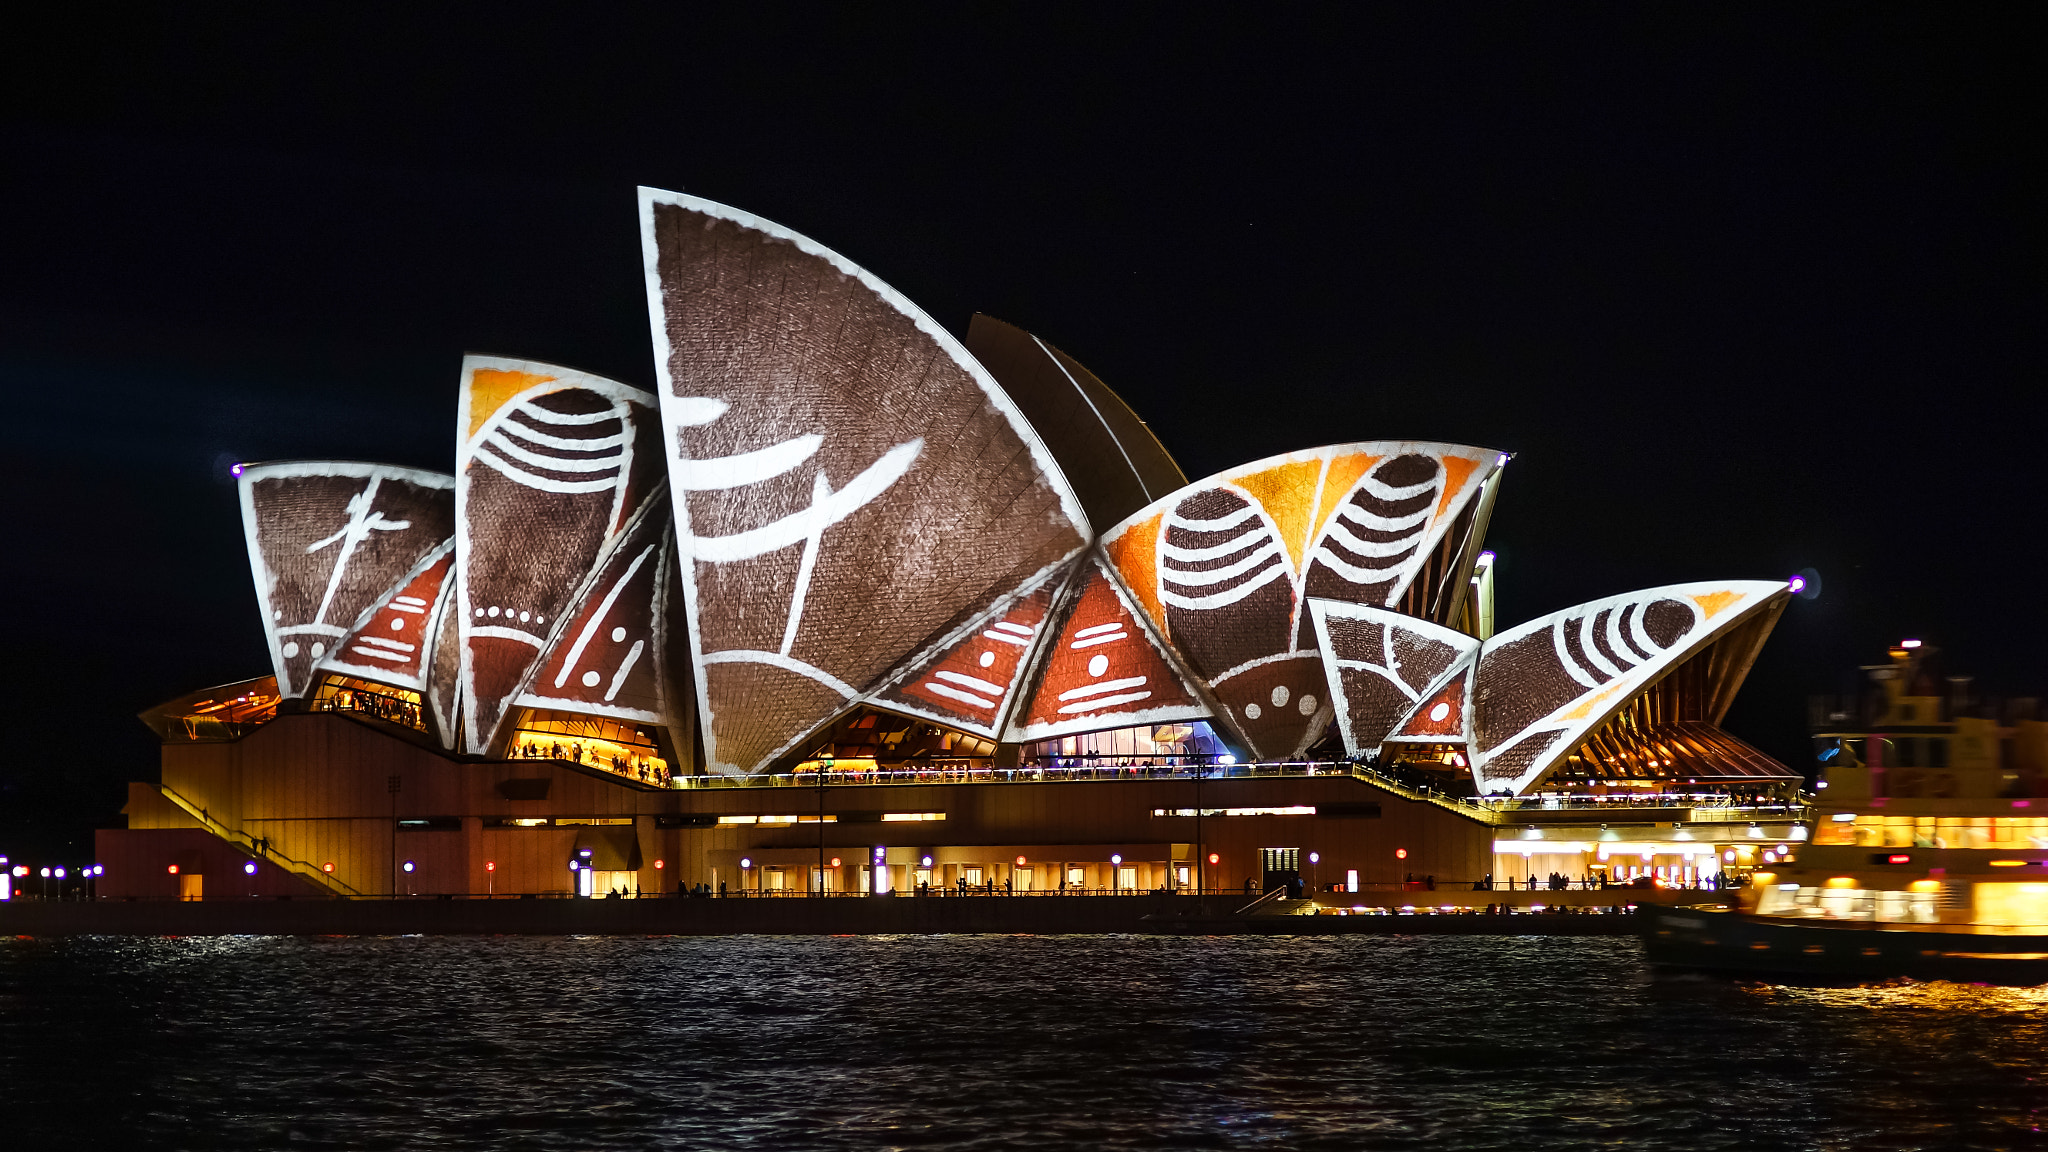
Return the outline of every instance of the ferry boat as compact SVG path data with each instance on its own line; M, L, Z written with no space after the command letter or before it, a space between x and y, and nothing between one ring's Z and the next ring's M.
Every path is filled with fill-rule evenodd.
M1810 840L1778 855L1752 876L1734 908L1644 906L1638 910L1648 959L1654 966L1763 978L1862 980L1901 978L2029 985L2048 983L2048 814L2043 785L2048 726L2033 717L2034 700L1992 705L1969 700L1966 678L1948 677L1944 696L1929 664L1932 649L1908 640L1891 650L1891 663L1866 669L1877 689L1863 705L1838 701L1816 704L1814 727L1824 775Z

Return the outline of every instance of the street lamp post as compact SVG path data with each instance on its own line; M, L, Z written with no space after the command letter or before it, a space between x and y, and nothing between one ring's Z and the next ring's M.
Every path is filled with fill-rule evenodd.
M825 895L825 806L827 777L834 764L833 757L821 757L818 763L818 866L814 873L815 879L816 895Z
M389 865L390 864L388 894L394 899L396 895L396 844L397 822L396 817L398 797L401 790L402 778L396 774L387 776L387 789L390 800L391 817L388 834L390 838Z

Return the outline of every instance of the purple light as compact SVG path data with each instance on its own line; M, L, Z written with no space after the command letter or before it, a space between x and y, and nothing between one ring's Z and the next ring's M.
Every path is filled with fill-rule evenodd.
M254 875L257 870L256 862L251 862L245 863L244 868L245 874Z
M1789 589L1792 593L1797 594L1803 592L1807 586L1807 582L1804 576L1800 575L1793 575L1789 581Z
M230 469L231 475L237 478L242 475L244 469L244 465L240 463L234 463Z

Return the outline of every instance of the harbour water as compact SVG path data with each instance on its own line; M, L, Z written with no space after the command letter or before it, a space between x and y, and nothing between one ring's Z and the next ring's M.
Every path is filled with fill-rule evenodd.
M1840 1149L2045 1147L2048 991L1934 984L1810 990L1649 976L1630 938L952 936L811 938L233 937L0 939L0 1127L10 1148L683 1149L1271 1148L1276 1149Z

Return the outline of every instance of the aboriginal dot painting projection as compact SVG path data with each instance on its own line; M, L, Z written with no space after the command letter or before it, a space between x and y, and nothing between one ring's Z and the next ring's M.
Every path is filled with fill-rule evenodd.
M1040 659L1033 696L1005 738L1015 742L1028 742L1105 729L1206 719L1213 714L1151 633L1105 566L1091 557L1062 609L1059 628Z
M1257 461L1190 485L1161 499L1106 533L1103 542L1118 571L1174 646L1200 676L1259 757L1298 756L1328 724L1327 682L1306 604L1308 596L1379 606L1401 605L1419 575L1430 569L1445 588L1461 588L1473 559L1474 500L1505 457L1491 450L1436 443L1374 442L1335 446Z
M1574 748L1581 739L1681 661L1762 612L1774 618L1789 597L1788 586L1780 582L1733 581L1674 585L1591 602L1522 625L1486 641L1472 675L1471 766L1481 792L1522 792ZM1751 652L1761 643L1763 629L1758 629ZM1747 668L1745 657L1734 678ZM1718 722L1718 713L1700 718Z
M988 372L947 332L880 280L806 237L733 208L682 195L642 189L643 246L688 624L698 670L698 703L712 771L759 770L876 686L898 664L1056 569L1088 544L1088 520L1044 443Z
M925 717L994 740L1010 711L1032 654L1038 650L1056 597L1064 584L1064 570L969 627L966 635L949 640L934 658L913 664L910 676L900 678L872 698L877 705L898 712Z
M246 541L280 696L297 699L308 691L313 665L334 650L367 610L430 553L450 538L455 519L452 477L408 468L345 462L298 462L243 466L239 474L239 495Z
M1467 634L1383 608L1312 598L1309 605L1340 733L1349 756L1360 757L1372 752L1433 684L1478 653L1481 642ZM1455 709L1462 724L1463 701ZM1449 721L1448 712L1438 721Z
M575 712L660 724L667 715L656 668L664 653L663 594L671 552L672 532L665 493L646 500L627 529L615 538L571 609L564 612L552 644L517 703L522 706Z
M462 736L465 751L483 754L498 740L508 704L526 681L600 552L662 480L662 461L653 395L617 382L550 365L470 356L464 363L459 409L460 436L457 461L457 609L461 636Z
M330 672L372 679L388 684L418 690L424 687L434 636L451 592L454 540L450 538L433 550L400 582L371 606L348 634L338 642L315 668L320 673Z

